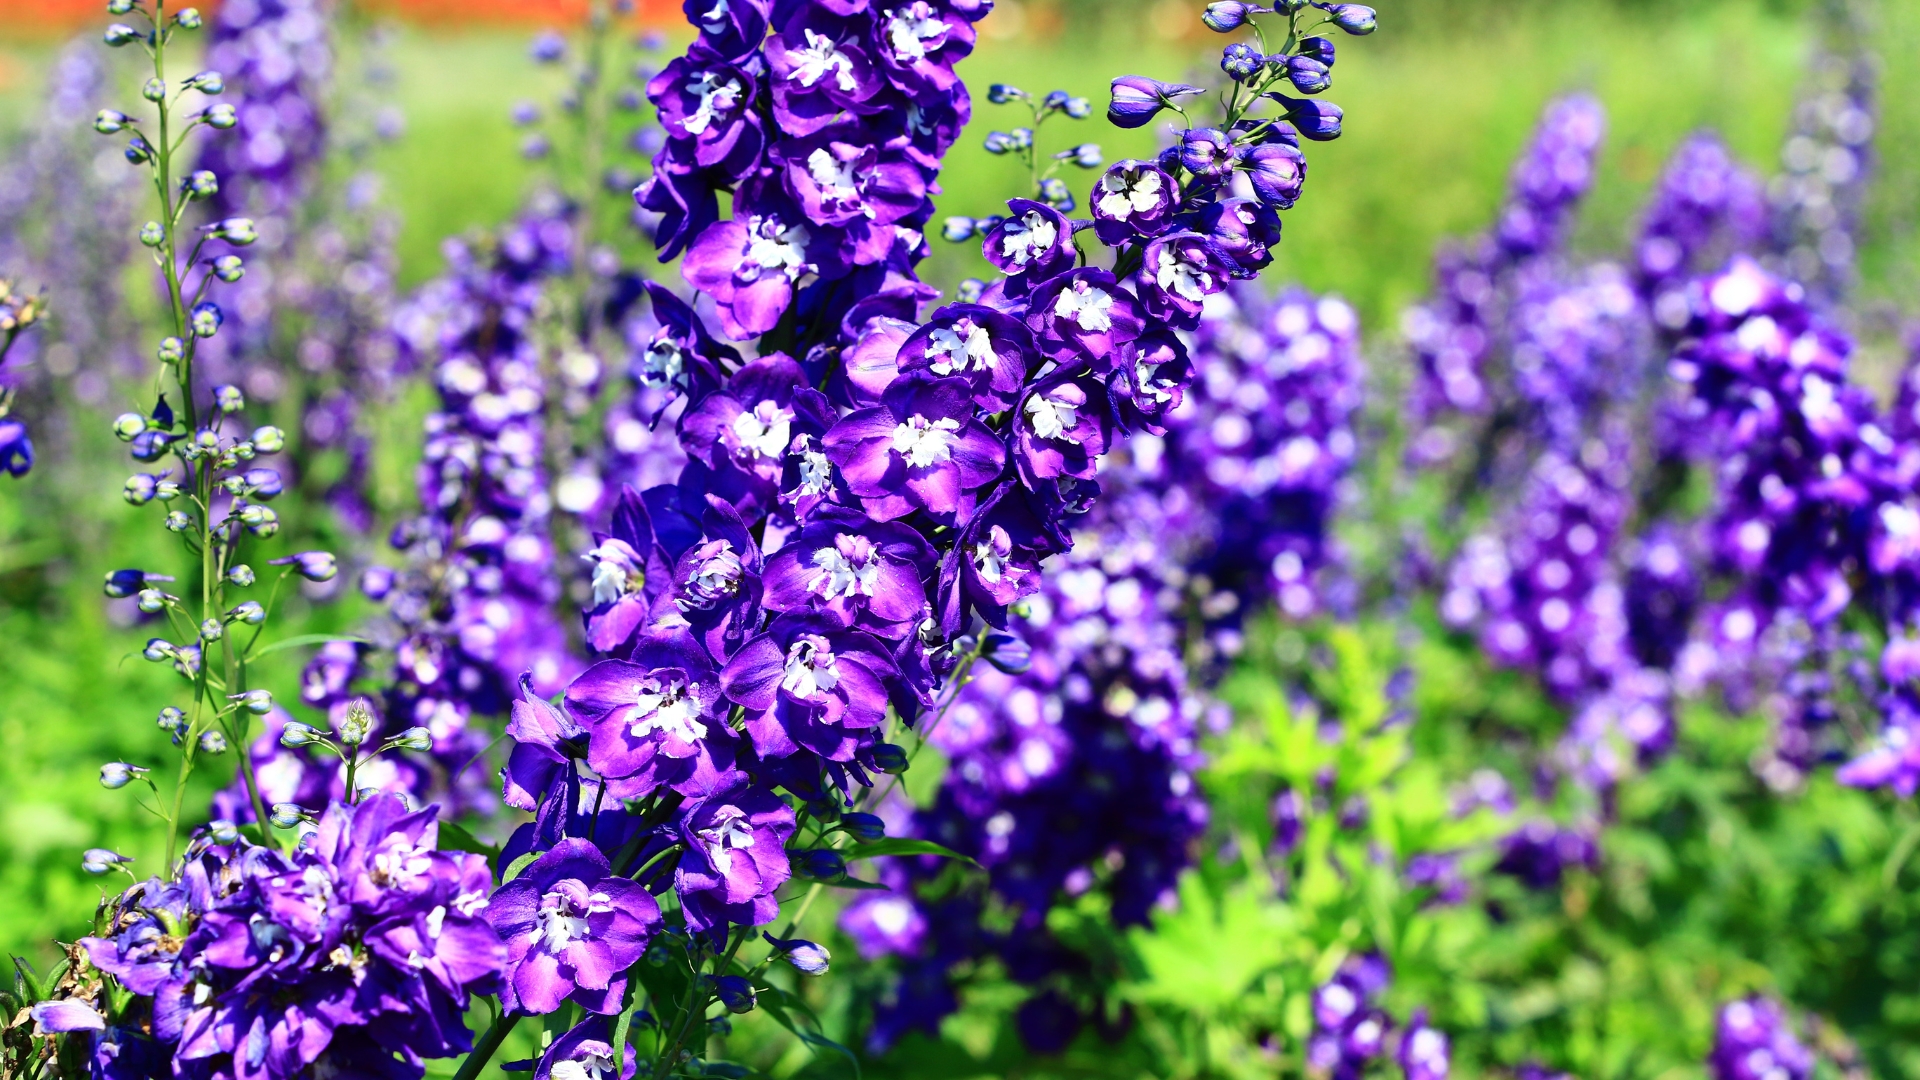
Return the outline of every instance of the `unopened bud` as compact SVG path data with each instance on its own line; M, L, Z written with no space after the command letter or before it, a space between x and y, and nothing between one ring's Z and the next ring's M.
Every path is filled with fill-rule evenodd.
M897 775L906 771L909 763L906 751L898 745L883 743L874 747L871 756L873 767L880 772Z
M224 735L218 731L210 730L202 733L198 743L200 751L209 754L217 755L225 752L228 748L228 743Z
M157 248L165 242L166 236L166 231L163 225L156 221L148 221L141 229L137 237L142 245L151 248Z
M220 190L216 174L207 170L199 170L192 173L184 182L183 186L190 198L202 200L213 197Z
M876 841L885 837L886 829L884 820L874 814L859 812L847 812L842 815L840 821L841 827L856 840L864 842Z
M216 258L212 264L214 275L223 282L230 284L237 281L244 276L245 269L243 260L238 255L228 254Z
M256 580L255 572L247 564L239 564L229 569L227 576L228 582L241 587L248 587L254 584Z
M268 454L280 452L285 446L285 435L281 429L271 426L264 426L254 430L249 440L259 452Z
M167 95L167 88L164 81L156 77L148 79L143 86L141 91L143 98L151 102L158 103L164 101Z
M185 8L175 16L175 21L178 26L187 30L199 30L204 23L201 14L196 8Z
M272 561L272 565L291 565L302 577L315 582L324 582L332 579L337 573L337 561L333 553L321 551L308 551Z
M237 123L237 111L231 103L219 103L207 109L203 115L207 124L215 129L224 130L234 127Z
M170 511L163 522L163 527L172 532L179 533L185 533L193 527L193 518L183 511Z
M190 327L195 336L203 339L213 337L218 331L224 320L224 315L218 305L210 301L203 301L193 307L190 318Z
M171 659L176 655L176 650L174 645L162 638L153 638L148 641L143 650L143 655L148 661L159 662Z
M124 787L135 779L149 771L148 769L122 762L116 762L102 765L100 771L100 782L103 787L114 790Z
M241 838L241 834L234 822L224 819L217 819L208 823L207 827L207 835L214 843L225 846L229 846L238 843Z
M289 748L298 748L322 741L327 733L306 723L291 720L284 726L279 741L282 746Z
M165 593L157 589L148 588L141 591L137 597L137 604L141 612L148 614L156 614L164 611L167 605L167 597Z
M294 829L303 822L310 820L309 816L303 808L293 803L276 803L271 807L270 822L274 827L282 829Z
M433 741L430 731L423 726L414 726L407 729L390 740L390 745L397 748L423 752L431 750Z
M266 612L263 606L256 601L248 600L237 605L226 613L225 619L230 622L243 622L249 625L258 625L264 622L266 617Z
M208 70L198 73L186 80L183 85L189 88L195 89L206 95L218 95L224 92L224 79L220 72Z
M103 36L104 43L111 47L122 47L142 37L133 27L123 24L111 24L106 29Z
M744 977L728 975L713 977L714 995L731 1013L742 1014L753 1011L757 1004L756 993L750 981Z
M803 876L817 880L834 880L845 876L847 868L844 858L838 852L824 848L815 848L798 853L795 869Z
M169 336L163 339L157 350L157 356L160 362L171 365L177 363L184 357L185 345L181 338Z
M103 875L123 864L133 861L130 857L124 856L109 849L93 848L83 852L82 867L85 872L95 875Z
M270 691L263 689L253 689L238 695L231 695L230 699L238 702L248 711L257 715L267 714L273 707L273 696Z
M135 121L126 114L113 109L102 109L97 114L94 123L94 129L101 134L116 134Z
M213 641L218 640L224 636L224 624L218 619L209 618L200 623L199 632L202 641Z
M371 731L374 721L370 704L366 699L358 698L349 701L338 725L339 739L342 744L351 747L356 747L364 743Z

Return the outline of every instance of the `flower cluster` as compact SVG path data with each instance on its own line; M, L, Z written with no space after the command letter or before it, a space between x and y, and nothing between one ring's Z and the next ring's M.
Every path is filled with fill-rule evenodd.
M1356 1080L1365 1075L1371 1063L1392 1053L1406 1080L1444 1080L1451 1067L1451 1043L1445 1034L1428 1024L1424 1010L1416 1010L1403 1030L1396 1032L1392 1018L1377 1002L1392 981L1392 969L1383 957L1370 953L1350 958L1330 980L1316 988L1312 1000L1314 1030L1307 1044L1306 1061L1309 1068L1339 1080Z
M1656 325L1670 335L1684 330L1692 311L1685 289L1695 276L1721 266L1735 253L1757 250L1765 239L1768 223L1765 190L1758 178L1736 161L1718 137L1705 132L1688 138L1670 157L1643 218L1634 257L1638 286Z
M491 872L481 856L439 851L434 808L411 813L399 797L380 795L351 807L335 803L289 854L213 830L192 840L178 880L139 882L103 909L99 934L78 942L92 966L132 993L135 1003L108 1019L116 1003L109 994L65 999L66 1030L96 1030L96 1075L138 1077L173 1075L203 1075L274 1080L338 1072L419 1078L423 1059L454 1056L473 1046L462 1016L475 995L496 991L508 951L488 916Z
M1876 128L1877 64L1864 42L1868 32L1853 4L1841 4L1829 27L1833 38L1814 59L1808 85L1793 114L1793 130L1781 151L1782 172L1768 188L1772 214L1772 248L1779 254L1779 271L1804 285L1820 301L1830 303L1842 297L1852 285L1858 243L1856 233L1872 169L1872 141Z
M1813 1074L1814 1056L1793 1033L1780 1006L1771 1000L1759 996L1729 1002L1721 1007L1716 1021L1715 1041L1706 1065L1715 1080L1805 1080Z
M1573 96L1552 103L1514 169L1508 199L1499 212L1493 230L1465 248L1445 251L1436 263L1437 296L1407 313L1404 329L1416 361L1414 413L1430 426L1449 413L1490 414L1507 404L1500 373L1489 366L1504 350L1505 306L1514 302L1515 289L1546 268L1565 240L1573 212L1591 186L1605 119L1599 103L1590 97ZM1435 425L1415 438L1415 460L1441 460L1453 452L1453 435Z

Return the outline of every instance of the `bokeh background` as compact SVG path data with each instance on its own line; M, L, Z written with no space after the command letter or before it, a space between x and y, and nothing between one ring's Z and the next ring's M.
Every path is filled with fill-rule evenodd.
M1379 35L1342 53L1337 97L1350 119L1343 138L1315 152L1309 198L1290 216L1272 278L1347 297L1359 311L1375 376L1392 385L1401 311L1426 291L1437 244L1482 230L1502 197L1510 165L1549 98L1573 89L1597 94L1610 116L1599 181L1579 216L1576 252L1619 252L1667 155L1688 133L1711 127L1747 165L1772 175L1813 53L1835 15L1813 0L1382 0ZM1614 846L1618 876L1532 922L1474 925L1477 971L1501 971L1508 989L1477 1004L1487 1045L1546 1016L1594 1075L1697 1075L1680 1049L1702 1040L1717 994L1765 976L1860 1040L1871 1072L1920 1077L1920 908L1903 873L1920 814L1817 780L1790 805L1757 798L1742 779L1761 729L1718 717L1630 797ZM164 740L151 717L167 681L136 655L141 636L99 598L100 574L134 561L151 523L131 520L117 493L124 466L104 419L140 402L139 357L41 350L33 393L59 403L60 426L40 434L42 464L25 479L0 481L0 950L46 961L100 896L100 882L79 872L75 851L106 842L152 865L159 833L122 795L98 787L100 761L157 757ZM506 221L538 178L506 116L516 100L550 98L559 77L526 57L532 31L577 17L577 5L496 0L401 0L343 12L358 25L381 22L393 80L374 89L404 118L404 130L371 157L399 226L399 287L412 288L440 271L444 238ZM1920 312L1920 1L1861 4L1880 63L1877 161L1861 228L1854 319L1864 379L1885 392L1902 359L1901 327ZM1001 1L961 74L975 87L1002 80L1102 99L1111 75L1211 67L1214 47L1186 0ZM94 3L0 2L0 178L50 115L46 88L71 39L103 56L118 100L134 96L135 56L100 53ZM374 511L387 522L408 510L428 390L415 385L375 418ZM979 137L1001 120L983 103L943 174L942 214L986 214L1021 186L1015 163L980 151ZM1424 691L1423 713L1482 709L1508 685L1467 667ZM365 615L363 603L344 591L297 601L287 633L342 632ZM133 187L136 178L103 143L99 156L73 159L91 191ZM54 297L55 331L127 318L79 295ZM941 248L927 277L945 286L976 270L971 248ZM1099 126L1109 159L1148 151L1152 136ZM292 686L303 657L295 650L275 655L262 683ZM1235 949L1235 935L1270 932L1257 921L1217 925L1209 948ZM991 1075L997 1041L990 1030L967 1044ZM966 1069L928 1055L912 1066L924 1075L967 1075ZM150 304L136 259L127 262L129 304ZM640 19L676 34L677 8L646 8ZM1427 734L1434 755L1463 754L1457 732Z

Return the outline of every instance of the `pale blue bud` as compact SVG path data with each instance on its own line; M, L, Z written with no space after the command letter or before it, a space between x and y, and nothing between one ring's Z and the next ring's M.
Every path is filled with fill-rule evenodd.
M82 867L85 872L95 875L103 875L123 864L133 861L130 857L119 854L109 849L93 848L83 852Z
M223 733L215 730L210 730L202 733L198 743L200 751L209 754L217 755L225 752L228 748L228 743Z
M148 769L122 762L103 764L100 769L100 782L103 787L114 790L124 787L135 779L149 771Z

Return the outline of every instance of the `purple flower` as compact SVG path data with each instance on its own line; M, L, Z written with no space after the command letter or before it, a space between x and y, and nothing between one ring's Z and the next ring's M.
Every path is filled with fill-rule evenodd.
M17 478L25 475L30 471L34 461L34 449L26 427L20 421L9 418L0 419L0 470Z
M1179 163L1203 184L1216 184L1225 180L1234 166L1236 152L1232 136L1222 130L1207 128L1192 128L1181 133L1181 140L1176 152Z
M978 304L951 304L937 311L898 348L897 363L900 374L923 369L938 377L961 376L969 380L977 403L992 412L1012 407L1037 357L1031 333L1018 319Z
M762 0L729 0L725 3L715 3L710 0L683 0L683 10L688 20L700 33L699 44L730 61L741 60L760 46L768 28L768 5Z
M1281 224L1276 210L1256 200L1235 198L1222 200L1207 207L1200 216L1197 231L1207 236L1239 266L1242 277L1250 277L1272 262L1271 249L1280 242Z
M1092 479L1099 459L1112 441L1112 414L1105 387L1093 374L1075 374L1071 368L1063 368L1037 382L1016 407L1013 430L1013 456L1023 478L1030 483L1065 476Z
M1296 203L1303 189L1307 168L1305 156L1297 147L1283 142L1269 142L1246 149L1241 155L1237 167L1246 173L1255 193L1260 200L1278 209L1289 209Z
M1715 1080L1805 1080L1813 1074L1815 1062L1812 1054L1794 1035L1780 1006L1771 1000L1757 996L1727 1003L1720 1008L1716 1023L1715 1041L1707 1065Z
M903 150L872 144L872 136L859 125L845 124L829 127L807 137L782 141L774 152L774 159L785 166L785 186L812 222L843 227L876 227L890 224L920 209L926 197L926 183L919 168L906 159Z
M1206 236L1192 232L1175 232L1154 237L1146 246L1139 282L1141 300L1148 314L1177 328L1190 329L1196 324L1206 297L1224 289L1236 268L1222 249Z
M837 277L842 267L837 238L828 229L807 223L804 215L776 199L763 207L743 193L735 203L736 218L707 225L688 250L681 270L688 283L715 300L725 334L736 340L751 339L772 330L791 303L798 282L805 276Z
M908 0L881 11L874 30L874 50L898 87L916 98L949 95L960 83L953 65L971 53L976 38L971 23L985 13L976 8L970 18L958 5L935 0Z
M836 508L823 508L767 562L765 605L774 612L821 612L841 627L858 627L895 640L905 636L923 615L926 605L924 581L933 575L935 554L918 532L898 522L872 522L860 512Z
M1145 126L1162 110L1171 106L1180 98L1203 93L1203 88L1185 84L1163 82L1142 76L1129 75L1116 78L1111 82L1111 96L1107 114L1108 120L1118 127L1131 129Z
M859 42L863 39L859 19L838 16L823 5L798 5L784 27L766 41L765 58L772 86L774 116L780 131L791 136L808 136L836 122L843 114L869 112L869 101L885 86Z
M534 1080L576 1080L632 1080L638 1070L640 1054L629 1041L617 1078L614 1071L615 1049L611 1042L610 1022L605 1016L589 1015L580 1023L553 1041L532 1068ZM748 6L744 1L736 6Z
M728 699L748 709L745 728L761 758L782 758L804 749L830 761L847 762L877 737L893 697L889 689L899 678L899 667L884 642L862 631L840 629L830 615L782 616L776 619L766 632L752 639L729 660L720 677Z
M875 894L861 897L842 911L838 925L853 941L862 958L871 961L887 955L912 956L919 952L929 930L927 919L915 902L908 897L894 894Z
M1166 171L1153 162L1123 158L1105 171L1090 198L1096 233L1101 241L1110 245L1118 245L1137 235L1150 237L1164 227L1179 199L1179 188Z
M1047 204L1025 199L1009 200L1009 214L987 231L983 243L983 252L987 260L1004 273L1014 277L1021 292L1031 283L1044 281L1070 268L1075 263L1075 251L1072 242L1072 228L1062 213Z
M725 704L709 653L685 634L654 638L643 635L630 660L604 660L587 669L566 688L566 709L582 719L589 732L588 762L597 773L608 778L608 791L620 797L644 797L662 785L690 795L710 789L716 776L731 768L734 739L725 722Z
M1141 306L1132 293L1120 285L1109 271L1096 268L1083 268L1055 277L1035 289L1026 320L1043 348L1071 347L1093 361L1097 370L1106 371L1119 347L1141 336L1145 326Z
M1110 376L1109 389L1118 421L1130 431L1162 432L1169 413L1179 408L1193 376L1191 360L1184 343L1173 333L1163 330L1152 330L1122 348Z
M669 137L693 142L692 163L704 168L715 168L732 175L747 175L757 163L765 140L754 106L758 83L751 75L696 46L687 55L676 58L647 84L648 97L659 110L660 122Z
M975 492L996 478L1004 466L1006 450L994 433L977 419L968 380L959 377L937 378L925 373L904 374L885 394L880 406L853 411L827 432L822 442L826 455L840 470L851 492L861 498L864 511L875 520L892 520L918 509L941 516L963 511Z
M994 626L1004 625L1007 607L1040 587L1040 560L1044 554L1063 546L1052 539L1030 493L1020 484L1009 479L987 496L969 520L959 541L942 564L940 576L941 626L950 636L964 629L971 611L977 611Z
M501 770L504 803L530 812L563 772L569 760L582 756L582 740L587 733L567 711L555 707L534 693L529 676L522 676L519 697L514 701L506 732L514 744L508 762Z
M627 983L626 970L638 960L661 920L658 906L643 886L629 879L612 876L608 858L588 840L568 837L543 854L490 898L486 915L507 945L505 1008L537 1015L553 1012L570 999L593 1013L612 1014L621 1008Z
M742 779L684 807L677 830L687 849L675 872L674 882L689 930L699 932L725 924L760 925L773 921L778 912L777 891L792 874L785 846L795 829L795 814L785 800Z

